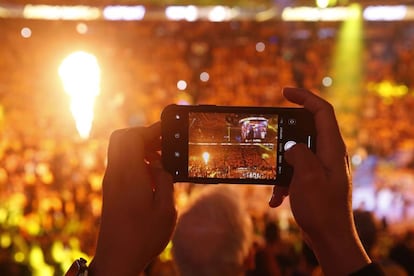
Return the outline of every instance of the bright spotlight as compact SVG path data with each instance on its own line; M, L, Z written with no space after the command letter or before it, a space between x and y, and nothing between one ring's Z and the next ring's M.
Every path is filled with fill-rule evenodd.
M100 68L95 56L91 54L82 51L78 51L71 54L63 60L59 68L59 74L62 80L65 92L71 97L70 109L74 118L79 135L86 140L89 136L93 120L94 112L93 112L95 100L100 91Z
M339 115L338 119L341 123L341 128L345 135L350 134L358 124L357 118L354 114L360 110L361 98L361 93L363 85L363 67L361 63L363 59L364 35L363 31L362 6L357 4L353 4L348 6L353 16L344 21L338 31L337 38L331 61L332 62L329 74L329 79L324 79L324 85L329 84L328 100L333 104ZM350 118L355 118L354 121L350 121ZM344 124L342 120L347 120Z

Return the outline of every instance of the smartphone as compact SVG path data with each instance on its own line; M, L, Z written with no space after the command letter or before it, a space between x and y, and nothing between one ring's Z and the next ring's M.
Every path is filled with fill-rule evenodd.
M219 183L277 185L287 186L290 182L294 170L284 160L284 152L297 143L305 143L311 150L316 151L316 132L312 113L302 108L221 106L209 105L168 105L161 114L162 141L162 160L164 168L171 173L175 182L181 182L204 183L208 184Z

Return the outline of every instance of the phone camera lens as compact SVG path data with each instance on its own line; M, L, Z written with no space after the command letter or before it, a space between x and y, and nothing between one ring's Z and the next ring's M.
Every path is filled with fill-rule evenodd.
M296 119L292 118L289 118L288 120L288 124L291 125L295 125L296 123Z
M180 158L180 152L176 152L175 151L174 156L178 158L179 156Z
M175 133L174 136L177 140L178 139L180 138L180 133Z

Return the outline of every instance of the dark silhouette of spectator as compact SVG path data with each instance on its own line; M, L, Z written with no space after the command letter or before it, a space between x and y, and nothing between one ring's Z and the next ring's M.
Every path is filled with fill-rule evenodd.
M386 275L393 276L409 276L408 272L400 265L388 257L376 258L373 253L374 249L378 242L379 236L379 227L378 222L375 217L373 213L369 211L359 210L354 210L354 218L357 231L363 245L366 251L370 257L378 262L383 268Z
M305 241L302 241L301 245L301 249L297 266L296 266L294 272L293 270L292 276L312 276L323 275L323 274L319 265L319 263L313 251Z
M390 248L389 257L391 260L395 262L401 266L407 271L410 276L414 275L414 250L413 246L414 236L412 231L407 231L406 235L402 240L398 241Z
M257 251L255 257L255 269L249 272L249 275L264 275L286 275L292 272L294 267L296 263L296 255L292 244L283 241L280 235L280 230L276 222L272 221L268 221L265 226L264 236L265 240L264 246Z

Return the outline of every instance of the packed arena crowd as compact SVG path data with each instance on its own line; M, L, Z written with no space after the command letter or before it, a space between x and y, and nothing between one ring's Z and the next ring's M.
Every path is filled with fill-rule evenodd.
M247 145L239 146L235 145L219 146L196 146L190 145L189 150L189 176L194 177L222 178L226 179L230 178L249 179L275 179L276 173L276 157L275 152L270 151L270 154L259 145ZM203 153L208 153L208 158L203 159Z
M77 32L78 22L0 19L0 112L0 260L3 267L22 265L22 270L29 269L26 275L61 275L74 257L93 255L101 206L101 183L106 163L106 151L109 135L114 129L137 125L145 125L158 121L163 108L172 103L265 106L288 106L279 91L286 86L304 87L330 99L335 93L322 81L329 76L340 23L268 22L237 21L220 23L151 21L139 22L110 22L96 21L84 23L88 29L84 32ZM412 255L414 251L413 238L414 229L408 222L414 206L414 112L414 54L412 47L414 40L414 24L410 22L398 23L365 23L362 59L356 62L363 68L363 80L355 113L337 111L356 172L370 155L378 160L372 169L357 180L359 186L372 186L375 194L385 187L392 192L391 196L405 195L405 220L393 222L399 226L396 231L387 221L387 216L380 217L379 238L374 251L378 258L395 258L409 275L413 275L413 261L406 266L403 260L390 254L398 246L402 246ZM98 57L102 69L101 92L95 106L95 120L90 137L84 141L78 137L68 106L68 97L62 89L57 71L60 62L69 53L77 50L89 51ZM268 210L266 198L261 203L252 203L251 213L259 247L263 245L265 227L268 223L277 222L281 229L280 244L290 249L279 258L286 275L292 275L302 263L302 242L298 229L282 209ZM159 275L169 267L171 260L168 249L148 271L148 275ZM179 209L183 206L195 185L183 183L177 185L176 194ZM254 201L254 194L269 194L269 187L243 186L247 197ZM31 29L31 37L21 37L21 30L26 27ZM176 86L183 79L187 85L184 90ZM359 209L365 207L362 199Z

